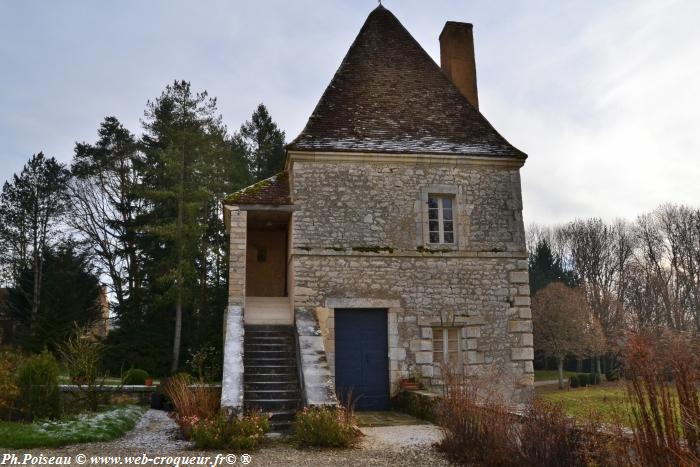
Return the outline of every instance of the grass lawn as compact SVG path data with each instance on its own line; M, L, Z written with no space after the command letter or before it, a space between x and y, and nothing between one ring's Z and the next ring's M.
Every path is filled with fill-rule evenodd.
M540 400L561 404L567 414L581 420L589 419L592 414L598 414L604 422L621 422L625 424L629 424L628 418L630 413L630 406L627 402L624 384L610 383L568 390L559 390L543 391L536 395Z
M535 381L554 380L558 380L558 370L535 370L534 374L535 378ZM569 371L564 371L564 377L567 378L573 375L584 374L582 373L573 372Z
M143 407L133 406L121 406L111 408L105 411L96 413L87 413L58 420L42 421L31 423L0 422L0 448L15 448L54 447L72 444L99 441L107 441L118 437L133 428L145 411Z
M104 379L104 386L118 386L122 384L120 378L114 377L108 377ZM59 375L59 384L63 384L68 385L72 384L69 376L65 374L61 374L63 375ZM159 380L154 378L153 383L154 386L159 384Z

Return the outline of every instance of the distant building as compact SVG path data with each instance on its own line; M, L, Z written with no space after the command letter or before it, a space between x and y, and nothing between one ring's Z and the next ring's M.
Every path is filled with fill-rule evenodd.
M110 311L107 289L105 286L101 286L99 294L99 315L90 328L90 333L95 336L101 338L106 338L111 328L110 323L109 309Z

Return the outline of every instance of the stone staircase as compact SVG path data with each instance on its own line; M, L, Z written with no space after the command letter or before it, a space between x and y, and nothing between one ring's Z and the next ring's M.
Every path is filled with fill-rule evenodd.
M271 413L270 430L278 433L288 431L295 414L300 407L301 401L296 358L296 347L293 326L279 325L246 325L244 339L244 407L246 411L258 409L265 413Z

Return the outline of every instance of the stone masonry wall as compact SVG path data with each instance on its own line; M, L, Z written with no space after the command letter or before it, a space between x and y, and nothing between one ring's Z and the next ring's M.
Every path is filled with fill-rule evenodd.
M438 165L307 162L295 162L293 168L293 199L298 208L293 224L295 248L346 248L372 246L414 250L418 247L417 240L422 237L424 203L421 199L421 188L434 187L438 193L450 188L455 189L456 215L460 230L456 235L463 240L459 250L524 252L525 248L519 169L478 166L458 166Z
M518 168L476 166L394 163L296 162L293 167L293 197L296 208L293 219L291 272L294 280L294 308L315 309L323 330L330 368L334 370L334 307L343 308L337 304L358 302L358 308L388 305L390 378L394 392L400 379L418 372L429 386L439 387L442 382L433 363L432 326L453 325L461 327L463 360L469 370L493 373L501 382L499 390L517 403L530 397L533 380L532 330L519 175ZM425 201L428 193L454 195L457 248L438 248L426 244Z
M221 407L239 415L243 408L243 340L244 336L243 315L245 300L247 213L236 208L228 208L230 216L229 223L230 242L229 249L229 301L224 320L224 354L221 401Z
M332 303L342 298L362 298L367 307L393 299L398 305L389 308L390 378L395 390L399 381L418 371L430 386L442 385L433 363L432 342L432 326L454 325L462 328L463 361L471 371L493 371L494 381L502 382L504 395L518 401L527 398L533 375L532 361L533 355L526 260L498 258L428 257L393 257L388 254L374 257L316 255L298 255L293 262L296 281L295 307L314 309L322 317L327 317L324 331L329 366L333 370L335 353Z
M246 261L247 229L247 212L234 207L229 207L230 211L229 250L229 306L233 305L243 307L245 299Z

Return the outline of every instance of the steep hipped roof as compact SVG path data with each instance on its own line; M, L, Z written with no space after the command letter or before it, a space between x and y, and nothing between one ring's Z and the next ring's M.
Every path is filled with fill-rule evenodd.
M523 158L527 156L509 144L466 99L448 79L437 65L389 10L381 5L371 12L300 135L287 146L288 150L399 153L433 153Z
M231 205L253 204L276 205L286 205L291 204L288 173L286 172L281 172L271 177L263 180L252 185L242 189L228 196L224 199L224 204Z

